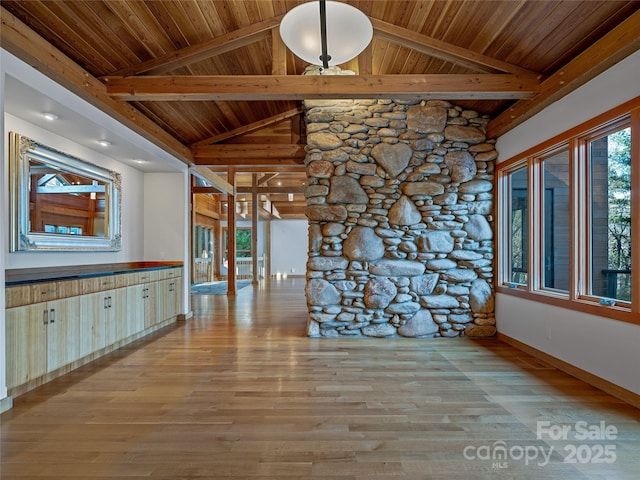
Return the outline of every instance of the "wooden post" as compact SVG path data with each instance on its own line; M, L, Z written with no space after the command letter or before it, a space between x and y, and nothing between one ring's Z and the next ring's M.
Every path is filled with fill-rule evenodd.
M255 286L259 283L258 240L258 215L259 211L258 198L258 174L254 173L252 175L252 190L251 194L252 208L252 219L251 242L252 266L252 282Z
M236 186L235 169L228 169L228 182L232 185L233 193L228 195L227 223L228 245L228 287L227 296L237 296L236 271L236 211L235 190Z

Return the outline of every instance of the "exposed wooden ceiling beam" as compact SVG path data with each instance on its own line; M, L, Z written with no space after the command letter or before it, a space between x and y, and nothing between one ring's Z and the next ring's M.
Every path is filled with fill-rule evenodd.
M208 167L211 171L216 172L223 173L227 172L230 167L232 167L236 173L306 173L306 169L305 165L291 163L289 164L281 164L259 165L258 166L252 165L235 165L231 166L227 165L209 165Z
M261 177L258 182L258 186L259 186L265 183L279 175L279 173L268 173L270 174L266 174Z
M259 121L251 123L218 135L196 142L191 145L193 147L212 144L254 131L279 122L302 113L302 108L295 108Z
M551 104L572 92L629 55L640 49L640 10L625 20L590 47L571 61L565 66L542 83L540 93L531 99L519 101L489 123L487 129L487 135L491 138L497 138L538 113Z
M252 172L256 173L260 173L280 171L290 171L288 170L277 170L273 167L290 167L298 165L304 167L301 159L291 158L205 158L201 158L196 156L194 160L195 164L200 167L208 167L225 170L229 168L233 168L240 172L240 168L253 168Z
M530 98L539 92L539 81L511 74L487 74L469 75L437 74L433 75L397 75L277 76L263 75L241 76L232 75L212 76L151 76L129 77L105 77L108 93L117 99L128 101L184 101L195 100L202 101L237 100L241 101L258 100L288 100L352 98L360 99L375 98L413 98L454 100L471 99L513 99Z
M273 187L261 187L257 189L257 194L287 194L291 193L296 194L303 194L305 187L303 186L277 186ZM237 187L237 193L240 194L252 193L252 187Z
M194 174L208 181L212 184L212 188L215 188L218 192L223 193L234 195L234 188L232 184L226 181L216 174L207 168L203 167L194 167L190 170L192 174Z
M524 78L541 78L540 74L500 60L427 36L371 17L375 36L401 45L420 52L476 71L489 73L502 72L518 75Z
M5 9L0 6L0 44L5 49L102 111L159 147L173 155L187 164L192 162L191 150L184 145L131 105L117 101L107 94L105 85L37 34Z
M217 144L213 145L204 145L194 146L192 150L195 160L216 159L214 160L237 159L245 160L256 159L281 159L300 160L304 158L305 154L305 146L300 144Z
M171 52L143 63L114 72L113 75L126 76L142 74L160 74L228 52L268 37L272 28L277 27L282 19L281 15L251 25L217 37L205 42L189 46L175 52Z
M287 49L279 33L279 28L274 28L271 30L272 46L272 66L271 75L287 75Z

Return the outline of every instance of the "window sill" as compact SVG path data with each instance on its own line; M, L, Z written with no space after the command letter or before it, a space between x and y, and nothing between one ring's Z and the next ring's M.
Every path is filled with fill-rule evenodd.
M568 298L539 292L533 293L528 291L523 288L511 288L507 286L498 286L495 293L499 293L513 296L572 310L612 319L640 325L640 314L632 311L629 307L618 305L602 305L595 301L583 299L572 300Z

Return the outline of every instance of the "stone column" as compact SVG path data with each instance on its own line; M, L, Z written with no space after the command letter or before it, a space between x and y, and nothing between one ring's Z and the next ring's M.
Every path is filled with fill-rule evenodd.
M309 336L422 337L490 336L496 333L493 300L493 170L496 157L495 141L485 137L486 117L444 101L417 101L372 100L314 100L305 102L307 130L306 164L308 181L305 192L309 222L309 253L306 294L309 311L308 332Z

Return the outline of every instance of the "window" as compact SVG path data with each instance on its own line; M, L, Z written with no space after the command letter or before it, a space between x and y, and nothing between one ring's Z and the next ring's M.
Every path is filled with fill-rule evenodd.
M528 202L528 177L526 168L522 168L509 175L510 195L510 213L509 217L510 221L510 273L509 277L511 283L527 285L528 227L528 212L527 208Z
M194 247L193 252L195 258L208 258L212 257L214 252L213 233L212 228L200 225L196 225L194 228Z
M236 258L247 258L251 257L251 228L237 228L236 231ZM225 244L224 258L227 259L228 257L228 230L226 227L224 230L224 246Z
M625 321L640 323L640 249L638 219L640 215L640 173L637 167L640 163L640 97L552 139L498 166L498 291Z
M542 191L542 224L543 236L541 256L543 260L542 271L542 287L564 291L569 291L570 273L569 259L570 255L570 196L569 173L569 149L565 147L559 151L542 159L543 180Z
M590 181L590 272L589 295L624 301L631 301L631 247L632 241L631 216L631 129L628 127L611 132L588 142L588 153Z

